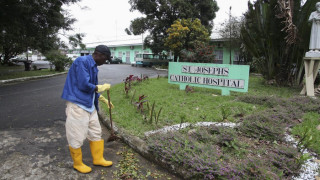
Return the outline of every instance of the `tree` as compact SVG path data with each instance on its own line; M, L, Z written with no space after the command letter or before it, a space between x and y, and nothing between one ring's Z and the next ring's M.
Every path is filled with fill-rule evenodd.
M303 3L303 0L296 1L288 0L271 0L267 1L263 0L257 0L254 4L248 3L248 10L245 14L245 21L241 29L241 39L245 49L253 58L252 63L267 80L275 79L278 84L283 85L300 85L303 79L303 58L305 53L308 49L310 34L310 25L307 23L310 13L315 10L315 4L318 0L309 0ZM279 4L285 2L285 11L283 11L283 7ZM290 15L286 14L288 11Z
M171 26L171 27L167 29L168 36L165 40L165 44L164 44L169 50L174 52L174 55L175 59L180 56L180 51L183 49L190 50L188 49L193 49L198 45L208 43L210 39L209 33L207 29L202 25L199 19L193 19L189 18L187 19L179 19L175 21L174 22Z
M60 44L59 38L57 36L59 29L70 30L71 26L75 19L69 17L69 16L62 8L63 5L77 2L81 0L36 0L38 1L30 0L2 0L0 3L0 44L1 56L3 60L3 63L7 63L10 58L28 50L37 50L44 53L52 49L58 49Z
M82 43L82 40L85 35L81 33L77 33L77 34L69 36L68 39L69 39L69 43L72 47L73 48L77 48L78 46L82 49L85 49L86 47L86 45Z
M214 52L215 46L210 45L201 43L203 44L201 44L196 45L193 49L185 50L187 49L183 49L180 53L181 53L179 61L181 62L185 62L204 63L214 63L215 61L215 56Z
M131 7L131 11L137 10L146 16L144 17L137 18L131 21L130 30L134 35L138 35L143 33L149 31L150 35L147 36L144 42L145 46L150 47L154 53L159 53L164 50L168 50L164 45L165 39L168 37L167 30L173 24L175 20L180 19L196 18L200 19L202 25L204 25L210 34L213 27L213 23L212 21L215 17L218 10L217 4L215 0L152 0L154 1L146 0L129 0Z
M66 56L58 50L49 50L51 51L47 51L45 55L50 63L54 65L55 67L55 71L61 71L61 72L65 70L65 66L66 67L71 65L73 61L68 57Z
M229 40L225 42L228 48L229 46L230 54L230 64L232 64L231 55L231 50L235 48L237 48L241 46L240 35L241 29L241 25L242 21L238 18L231 15L231 6L230 9L230 15L229 20L225 20L225 21L226 22L222 23L222 27L219 31L219 34L222 38L227 39Z
M222 26L223 27L219 30L219 34L222 38L229 39L231 37L233 39L240 39L241 27L241 20L237 17L231 16L229 20L224 20L226 21L221 24Z

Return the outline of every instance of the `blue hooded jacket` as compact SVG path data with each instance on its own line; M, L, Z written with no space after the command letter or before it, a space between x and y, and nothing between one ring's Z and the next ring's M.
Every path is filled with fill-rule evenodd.
M95 97L94 102L95 107L97 111L99 110L98 105L98 99L100 94L95 92L96 85L98 84L98 70L97 65L91 55L81 56L76 59L72 64L69 70L66 80L61 98L77 104L80 104L88 108L92 107L93 99L93 95Z

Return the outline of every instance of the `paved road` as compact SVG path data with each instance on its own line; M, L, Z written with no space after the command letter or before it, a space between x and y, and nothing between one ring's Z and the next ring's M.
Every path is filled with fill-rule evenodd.
M60 98L65 81L67 75L54 76L56 77L35 80L0 86L0 130L15 128L44 127L51 125L54 121L65 121L65 115L64 111L65 107L65 101ZM108 83L114 84L121 83L129 74L138 75L144 74L150 77L155 77L158 75L166 75L167 71L157 71L151 68L132 67L124 64L116 65L110 64L112 65L105 65L99 66L99 78L99 84Z
M4 85L0 86L0 163L0 179L95 179L114 179L114 173L120 168L116 166L122 158L118 153L129 147L119 141L111 142L105 144L105 158L112 161L116 164L110 168L105 168L93 166L88 143L86 141L83 147L83 161L94 169L92 173L84 175L76 172L72 167L72 162L66 141L64 124L65 118L65 101L60 98L66 75L60 75L54 77L34 80ZM152 78L158 75L166 75L166 71L159 71L149 68L138 68L127 65L104 65L99 67L99 82L115 84L120 82L130 74L138 75L145 74ZM159 179L179 179L137 154L135 156L139 162L139 168L144 175L149 171L163 176ZM107 139L109 132L103 125L103 138ZM148 179L154 179L149 177Z

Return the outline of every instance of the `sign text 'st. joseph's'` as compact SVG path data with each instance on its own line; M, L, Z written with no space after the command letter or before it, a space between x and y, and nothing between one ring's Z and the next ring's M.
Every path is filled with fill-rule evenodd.
M202 66L182 66L182 72L185 73L200 74L217 75L228 76L229 72L229 68L210 67Z

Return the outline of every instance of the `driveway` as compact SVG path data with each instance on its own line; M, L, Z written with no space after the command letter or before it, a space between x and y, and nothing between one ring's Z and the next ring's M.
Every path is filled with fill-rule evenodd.
M159 71L152 68L138 67L133 67L129 65L125 64L104 64L106 65L99 66L99 73L98 80L99 78L99 83L108 83L115 84L123 82L123 80L131 74L137 76L143 75L147 75L150 78L154 78L158 76L158 75L162 76L166 76L168 74L167 71Z

